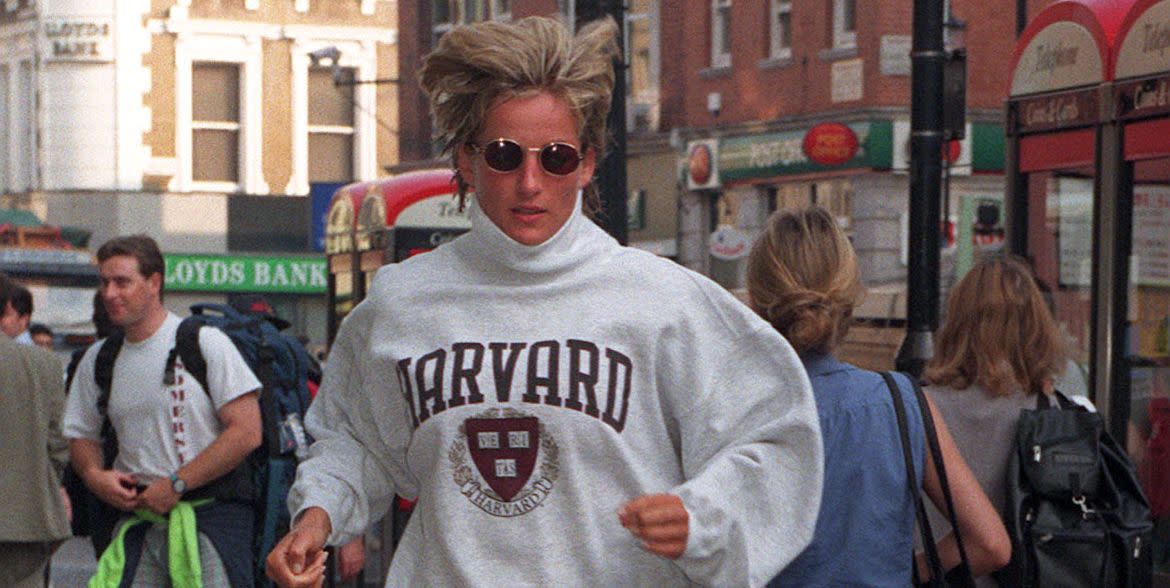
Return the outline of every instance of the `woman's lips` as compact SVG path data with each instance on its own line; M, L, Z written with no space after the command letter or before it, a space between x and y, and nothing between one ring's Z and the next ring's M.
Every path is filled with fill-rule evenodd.
M546 212L545 209L537 207L515 207L511 209L512 214L519 220L523 222L531 222L536 220Z

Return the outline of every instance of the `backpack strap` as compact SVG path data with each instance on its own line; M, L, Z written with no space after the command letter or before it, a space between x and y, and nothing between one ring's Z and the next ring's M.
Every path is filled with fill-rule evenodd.
M176 333L175 346L168 355L166 369L164 376L164 385L173 385L175 381L176 358L181 359L185 370L193 376L209 397L211 393L207 378L207 364L202 352L199 342L200 331L203 326L202 322L192 317L187 317L181 321Z
M101 432L103 449L104 467L111 467L117 452L117 446L116 433L108 416L108 406L111 394L114 367L124 342L124 335L120 330L113 333L100 345L95 361L94 372L94 380L99 390L99 394L96 405L102 420Z
M941 578L943 574L943 567L934 542L932 529L924 507L921 490L917 482L910 441L906 414L898 385L890 373L886 372L879 373L884 380L891 396L895 413L897 419L906 473L907 484L913 498L915 506L916 516L926 558L934 578ZM914 585L920 585L917 568L912 565L912 569L914 573Z

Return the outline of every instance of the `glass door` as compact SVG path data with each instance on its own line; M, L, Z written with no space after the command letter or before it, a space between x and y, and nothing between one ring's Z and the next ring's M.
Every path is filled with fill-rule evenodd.
M1155 523L1154 564L1155 573L1170 574L1170 436L1170 347L1167 333L1170 326L1170 156L1132 162L1132 213L1128 300L1124 357L1129 377L1129 417L1126 443L1152 507Z
M1095 175L1092 166L1033 172L1027 176L1029 217L1027 257L1032 264L1040 287L1046 298L1068 343L1071 354L1070 361L1056 382L1056 388L1069 395L1088 396L1088 367L1092 359L1090 341L1092 310L1092 257L1094 218L1093 200Z

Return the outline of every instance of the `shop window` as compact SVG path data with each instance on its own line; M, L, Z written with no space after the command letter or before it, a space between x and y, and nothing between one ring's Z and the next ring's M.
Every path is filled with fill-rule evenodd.
M856 0L833 0L833 47L839 49L856 48Z
M335 85L332 70L328 68L313 68L309 70L308 155L309 182L348 182L355 179L354 168L355 105L354 84ZM355 71L351 68L341 68L338 73L342 81L354 79Z
M817 182L814 186L814 203L832 214L841 229L850 235L852 228L852 210L853 190L852 183L848 180L836 180L832 181Z
M1170 157L1133 162L1133 198L1126 345L1130 394L1128 447L1151 505L1156 525L1164 529L1170 520ZM1159 574L1170 573L1170 548L1164 535L1155 538L1154 567Z
M711 8L710 27L711 35L710 41L711 53L711 68L731 67L731 37L730 20L732 0L711 0Z
M776 187L774 199L774 210L797 210L806 208L813 203L811 185L804 183L790 183L781 185Z
M632 131L656 131L658 127L659 75L659 51L657 33L657 3L650 0L633 0L629 5L626 29L626 44L629 66L627 70L628 79L627 88L628 95L627 128Z
M769 47L768 54L770 59L790 59L792 52L792 43L791 16L792 4L791 0L770 0L769 13Z
M1090 346L1092 253L1094 219L1093 208L1093 168L1077 168L1033 172L1027 176L1029 217L1027 254L1033 265L1040 288L1050 300L1057 321L1068 342L1071 359L1077 364L1079 372L1084 372L1092 358ZM1079 379L1059 382L1058 388L1070 393L1085 393L1087 384ZM1077 373L1069 369L1070 375L1075 377Z
M238 183L240 176L239 170L240 136L240 66L228 63L197 62L192 65L192 179L197 182L213 182Z

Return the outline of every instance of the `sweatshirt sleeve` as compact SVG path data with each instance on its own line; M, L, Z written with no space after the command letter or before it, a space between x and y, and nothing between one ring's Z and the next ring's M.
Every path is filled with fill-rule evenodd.
M677 562L692 581L714 586L762 586L805 549L811 540L818 513L823 480L823 450L814 397L805 370L789 344L764 322L748 322L747 332L738 337L698 342L703 358L695 358L695 403L679 417L682 460L686 482L675 489L689 513L689 535L686 550Z
M299 465L295 482L289 493L289 507L294 518L309 507L322 507L329 516L333 530L328 542L334 545L344 544L365 531L370 522L377 520L387 511L395 493L413 497L416 485L410 480L405 461L412 428L409 415L392 366L383 366L368 359L368 318L361 311L370 309L359 306L343 324L328 361L320 391L306 415L306 429L315 439L308 459Z

